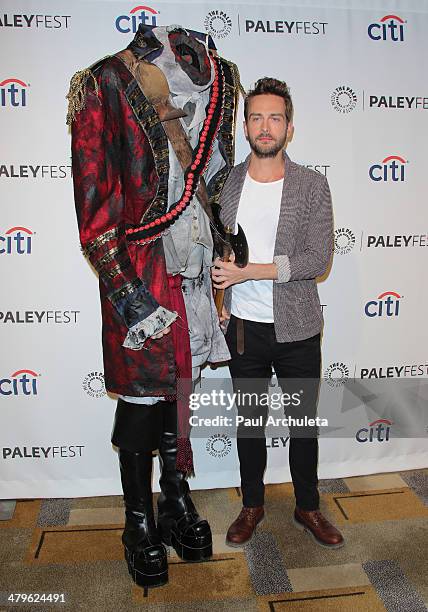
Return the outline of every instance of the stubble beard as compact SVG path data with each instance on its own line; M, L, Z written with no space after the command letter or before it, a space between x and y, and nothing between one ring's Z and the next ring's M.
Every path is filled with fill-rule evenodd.
M263 159L276 157L279 152L283 149L286 143L286 133L285 136L278 141L274 141L270 147L266 148L266 147L262 148L257 142L257 140L252 138L248 137L249 144L251 149L257 157Z

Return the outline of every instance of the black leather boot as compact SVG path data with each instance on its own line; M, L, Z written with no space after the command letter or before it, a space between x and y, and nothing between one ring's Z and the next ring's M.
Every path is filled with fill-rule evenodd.
M162 543L156 528L153 511L152 490L151 484L152 474L152 455L151 451L132 452L119 448L120 469L126 512L125 528L122 537L128 569L135 583L143 587L152 587L164 585L168 582L168 571L166 550Z
M212 556L212 536L210 527L207 521L200 518L190 496L190 489L184 474L176 469L177 445L177 435L173 433L163 433L159 450L161 473L160 483L161 491L158 501L158 527L161 538L165 544L173 546L179 557L189 561L198 561L206 559Z

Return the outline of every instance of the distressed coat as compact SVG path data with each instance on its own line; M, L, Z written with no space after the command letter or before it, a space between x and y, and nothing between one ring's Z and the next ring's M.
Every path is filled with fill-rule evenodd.
M176 316L171 310L163 243L158 239L141 246L127 240L125 229L160 218L167 211L168 181L168 140L158 115L131 73L119 57L113 55L100 61L81 73L84 83L84 101L78 109L71 124L72 140L72 159L75 201L81 243L85 253L98 273L102 316L102 338L106 387L109 391L126 396L163 396L175 393L176 373L174 353L171 333L156 340L146 339L143 349L137 351L123 346L128 330L143 320L147 321L152 334L170 324ZM221 153L227 164L206 186L211 203L217 202L221 189L233 164L233 140L238 89L233 65L220 58L225 84L224 107L221 126L217 135ZM149 27L141 26L130 48L138 60L150 61L151 54L158 52L161 46Z

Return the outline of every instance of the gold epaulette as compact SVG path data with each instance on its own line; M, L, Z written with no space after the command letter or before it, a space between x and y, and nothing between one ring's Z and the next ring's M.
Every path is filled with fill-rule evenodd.
M66 125L71 125L76 116L81 110L85 108L86 102L86 85L89 78L92 77L94 84L95 94L98 96L99 89L97 80L92 70L92 66L83 70L76 72L71 79L69 92L66 97L68 100L68 109L66 121Z

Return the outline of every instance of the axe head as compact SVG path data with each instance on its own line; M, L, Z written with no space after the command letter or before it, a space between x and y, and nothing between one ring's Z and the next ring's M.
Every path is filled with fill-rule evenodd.
M229 234L228 237L233 251L235 255L235 259L234 263L239 267L245 267L248 263L249 253L247 241L245 234L241 226L238 223L238 230L237 234Z
M235 264L239 267L245 267L248 263L249 253L247 240L244 232L241 226L238 223L238 233L235 235L225 229L220 219L220 208L218 204L212 205L213 221L210 228L214 229L213 235L215 247L220 257L222 257L223 253L233 251L235 255Z

